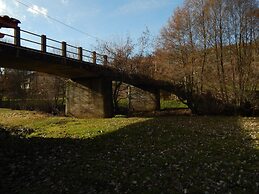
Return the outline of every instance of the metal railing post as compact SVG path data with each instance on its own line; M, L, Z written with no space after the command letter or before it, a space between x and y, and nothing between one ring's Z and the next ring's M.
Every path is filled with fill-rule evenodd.
M92 54L93 62L95 65L97 60L96 53L94 50Z
M103 65L108 65L108 56L107 55L103 55Z
M62 56L65 57L67 56L67 50L66 46L67 48L66 42L63 41L62 44Z
M41 51L45 53L46 53L46 35L41 35Z
M83 52L82 47L78 47L78 60L81 61L83 60Z
M16 27L15 29L14 27L14 45L19 46L21 46L20 31L20 27Z

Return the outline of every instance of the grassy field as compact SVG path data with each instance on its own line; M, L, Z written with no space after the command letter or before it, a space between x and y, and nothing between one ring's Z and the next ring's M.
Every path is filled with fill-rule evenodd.
M162 110L167 109L173 109L184 108L188 108L188 106L184 104L179 100L165 100L161 99L160 101L160 105ZM121 99L119 102L119 107L126 109L128 108L128 101L125 99Z
M188 108L188 106L184 104L179 100L161 100L160 103L162 111L163 109L167 109L182 108Z
M61 117L54 117L34 112L20 111L12 111L5 109L0 109L0 194L17 193L21 194L44 193L66 193L70 194L85 193L213 193L259 193L259 118L223 117L193 117L184 116L149 118L124 118L102 119L80 119Z

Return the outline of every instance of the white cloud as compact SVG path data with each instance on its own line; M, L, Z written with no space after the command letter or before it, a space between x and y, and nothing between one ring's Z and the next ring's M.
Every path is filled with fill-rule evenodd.
M34 5L30 6L27 10L29 12L35 15L42 15L46 17L48 13L48 10L46 8L37 6L38 5Z
M2 0L0 0L0 14L3 14L6 10L7 7L4 1Z
M0 15L8 15L10 17L16 18L21 21L25 21L27 17L26 16L26 15L22 9L18 9L19 5L18 3L17 5L17 2L13 0L14 1L0 0Z

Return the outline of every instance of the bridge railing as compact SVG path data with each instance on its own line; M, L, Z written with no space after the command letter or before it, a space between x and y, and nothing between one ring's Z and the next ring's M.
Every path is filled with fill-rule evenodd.
M39 35L35 33L24 30L23 30L18 27L14 29L14 33L13 35L5 33L1 33L3 34L7 37L13 39L13 42L14 46L15 46L37 50L43 53L49 54L53 54L58 55L63 57L77 60L85 62L89 62L94 64L107 65L113 60L112 58L108 58L108 56L97 53L95 51L91 51L86 49L68 44L64 41L58 41L54 39L50 38L45 35ZM1 38L0 41L2 41Z

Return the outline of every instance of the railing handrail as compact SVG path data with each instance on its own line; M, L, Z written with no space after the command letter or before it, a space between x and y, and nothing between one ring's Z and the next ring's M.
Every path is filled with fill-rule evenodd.
M83 48L82 49L82 50L89 53L93 53L94 52Z
M80 48L69 44L67 44L67 46L75 49L76 49Z
M39 45L41 45L41 43L31 40L25 38L21 38L19 39L25 41Z
M5 36L11 37L14 38L14 36L9 34L4 33L0 33L3 34Z
M51 41L57 43L61 44L62 42L63 41L59 41L48 37L46 37L46 39Z
M56 49L60 51L63 49L49 45L46 45L47 49L48 48Z
M25 30L21 29L18 27L14 29L14 35L7 34L5 33L1 33L5 36L11 37L14 38L14 46L21 46L21 41L23 41L39 45L41 45L41 49L39 50L43 53L48 53L63 56L61 57L74 58L70 56L72 55L68 55L66 54L71 54L77 56L77 60L80 61L84 61L84 58L91 59L92 59L92 63L96 64L97 61L103 63L104 65L108 63L108 59L114 59L111 57L107 57L109 56L105 55L79 47L69 44L63 41L59 41L48 37L45 35L41 35ZM34 36L41 38L41 39L38 43L37 41L26 38L21 37L21 32ZM55 49L56 50L61 51L61 53L60 54L54 53L47 51L47 48ZM47 44L48 41L58 43L60 46L60 48L57 47L52 45ZM77 52L71 51L66 48L70 48L77 49ZM38 50L34 48L23 46L24 47L31 49ZM87 55L84 53L88 53Z
M35 33L21 29L20 30L21 32L25 32L25 33L39 37L40 37L42 36Z

